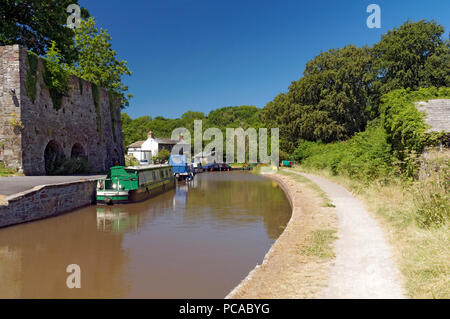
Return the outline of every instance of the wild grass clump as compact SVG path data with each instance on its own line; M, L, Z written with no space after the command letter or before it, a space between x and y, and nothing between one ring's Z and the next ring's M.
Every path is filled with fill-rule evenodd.
M8 176L15 175L17 174L17 170L10 168L6 167L6 165L2 162L0 162L0 176L4 176L4 177Z
M446 158L443 158L427 163L428 168L429 167L427 175L425 179L415 184L413 188L414 199L416 207L416 217L417 221L421 227L439 227L448 223L450 215L450 159Z
M335 236L336 232L335 230L315 230L309 238L309 242L307 246L302 249L302 254L309 256L315 256L324 259L331 259L335 257L332 244L337 237Z

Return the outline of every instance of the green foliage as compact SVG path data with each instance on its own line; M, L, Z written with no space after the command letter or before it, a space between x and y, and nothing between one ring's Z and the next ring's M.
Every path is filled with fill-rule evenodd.
M310 142L306 141L302 142L293 154L293 158L304 166L319 169L328 169L334 174L340 174L361 180L368 181L380 178L387 177L392 171L392 160L390 150L390 146L387 141L386 133L377 121L371 123L365 131L357 134L347 141L338 142L327 144L322 144L319 142Z
M0 161L0 176L4 176L2 177L15 175L17 174L17 170L10 168L6 167L4 163Z
M450 98L450 88L443 88L437 89L432 87L430 88L422 88L416 91L412 91L409 89L401 89L390 92L381 98L381 109L380 107L382 124L386 131L389 143L391 144L395 156L402 160L406 157L409 152L421 153L425 145L426 139L426 132L428 128L424 122L424 114L418 110L414 103L418 101L427 101L431 99L446 98Z
M161 149L156 156L152 157L153 164L154 163L163 163L169 160L169 158L171 154L169 150L165 149Z
M11 117L9 121L9 124L13 127L19 130L25 129L24 128L24 126L21 120L19 115L14 112L12 112L11 115Z
M426 228L431 227L439 227L445 224L449 221L450 217L450 162L447 157L446 159L441 160L440 167L432 171L430 176L425 180L419 183L414 189L414 197L417 208L416 214L419 225Z
M303 140L312 141L332 142L347 139L357 132L363 131L367 122L379 116L380 97L392 90L404 88L417 89L421 87L448 87L450 83L450 40L443 38L444 28L433 21L429 22L423 20L415 23L407 22L398 28L387 32L373 48L364 47L360 48L350 45L340 49L332 49L317 56L307 63L303 78L291 84L288 92L280 94L264 108L263 118L268 127L280 127L280 148L291 154ZM412 118L407 121L416 122L418 115L407 111ZM415 127L410 130L416 131Z
M75 60L77 56L76 48L73 45L73 39L74 31L66 27L67 15L66 9L69 4L78 4L78 0L48 0L44 1L32 0L2 0L0 7L0 46L4 45L21 44L25 46L32 51L39 55L44 55L46 50L52 41L55 41L62 52L62 61L69 63ZM88 10L81 8L83 17L89 16Z
M36 98L36 90L38 65L39 57L34 53L30 51L27 51L27 59L28 67L26 77L25 89L27 95L33 103L35 102Z
M337 239L335 230L315 230L309 238L308 246L303 247L302 254L309 256L315 256L324 259L331 259L335 257L332 244Z
M379 82L377 84L380 94L384 94L392 90L404 88L408 88L416 90L420 87L428 87L433 86L437 87L446 86L450 86L450 49L448 40L443 40L444 28L442 25L438 25L435 21L428 21L422 20L417 22L412 22L408 21L398 28L389 31L384 35L379 43L375 44L372 52L375 58L375 63L374 68L379 78Z
M159 116L154 118L149 116L145 116L135 119L131 119L127 113L121 113L123 141L125 148L132 143L141 140L145 140L149 131L152 130L155 137L165 137L170 138L172 131L176 128L183 127L189 129L193 136L194 120L202 120L202 126L203 130L212 127L216 127L222 130L225 139L225 130L227 127L232 128L242 127L244 130L251 126L257 129L264 126L261 117L262 110L253 106L239 106L237 107L225 107L211 111L207 117L201 112L186 111L181 117L176 119L168 119Z
M47 171L47 175L63 175L82 174L86 174L91 173L91 167L89 163L86 159L82 158L72 158L68 159L63 159L59 161L51 168Z
M100 100L100 92L98 87L95 83L91 82L91 88L93 100L95 106L97 126L97 132L100 134L102 131L102 121L101 117Z
M261 109L254 106L250 106L244 105L245 106L229 107L225 107L213 110L208 114L206 126L208 127L227 128L236 128L241 127L246 130L248 127L252 127L256 129L263 126L261 116Z
M125 157L125 166L137 166L139 165L139 161L132 155L126 154Z
M70 73L66 69L64 64L61 64L61 53L57 47L55 42L51 40L51 45L47 52L44 61L44 68L43 79L49 90L49 93L53 103L53 107L58 111L61 107L62 101L62 97L67 95L69 89Z
M291 152L296 146L299 139L314 141L321 140L325 142L329 142L346 139L355 133L363 130L370 115L369 111L370 103L370 85L374 79L370 69L373 61L368 47L360 48L351 45L340 49L332 49L319 55L307 63L304 73L304 77L297 81L292 83L287 94L281 94L266 106L264 113L264 117L269 127L280 127L281 143L282 149Z
M122 75L130 75L133 73L128 69L126 61L121 61L116 58L116 52L111 47L111 37L106 30L102 29L98 30L96 27L96 21L92 18L81 21L81 26L75 29L75 47L78 52L78 59L71 67L71 72L77 76L115 93L120 96L121 102L121 107L129 106L129 100L132 96L131 94L125 95L129 88L122 83Z

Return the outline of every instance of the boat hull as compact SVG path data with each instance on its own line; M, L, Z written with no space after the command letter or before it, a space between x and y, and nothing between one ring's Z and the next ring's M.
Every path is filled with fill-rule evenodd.
M97 190L96 200L98 204L103 204L107 205L118 204L133 203L143 201L150 198L162 193L175 187L175 179L169 179L161 181L156 182L146 185L135 190L124 191L104 190Z

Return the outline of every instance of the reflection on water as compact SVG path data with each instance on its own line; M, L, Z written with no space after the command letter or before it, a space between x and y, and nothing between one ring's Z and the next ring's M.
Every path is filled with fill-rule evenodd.
M99 207L96 209L97 217L97 230L99 231L108 232L123 233L130 230L136 230L138 225L138 215L131 216L126 212L124 208L120 207L115 208L103 207Z
M222 298L247 275L250 270L261 261L273 242L282 232L290 217L290 208L283 192L272 182L258 175L241 172L199 174L191 183L178 184L176 188L147 201L130 205L104 206L91 206L72 213L41 221L0 229L0 297L5 298L216 298ZM66 285L66 267L70 264L77 264L81 266L82 289L68 289Z

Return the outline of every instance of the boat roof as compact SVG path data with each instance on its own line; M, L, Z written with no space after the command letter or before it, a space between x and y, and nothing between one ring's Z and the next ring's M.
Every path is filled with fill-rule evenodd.
M161 168L168 168L171 166L167 164L151 164L147 165L133 166L125 167L125 169L140 170L147 170Z

